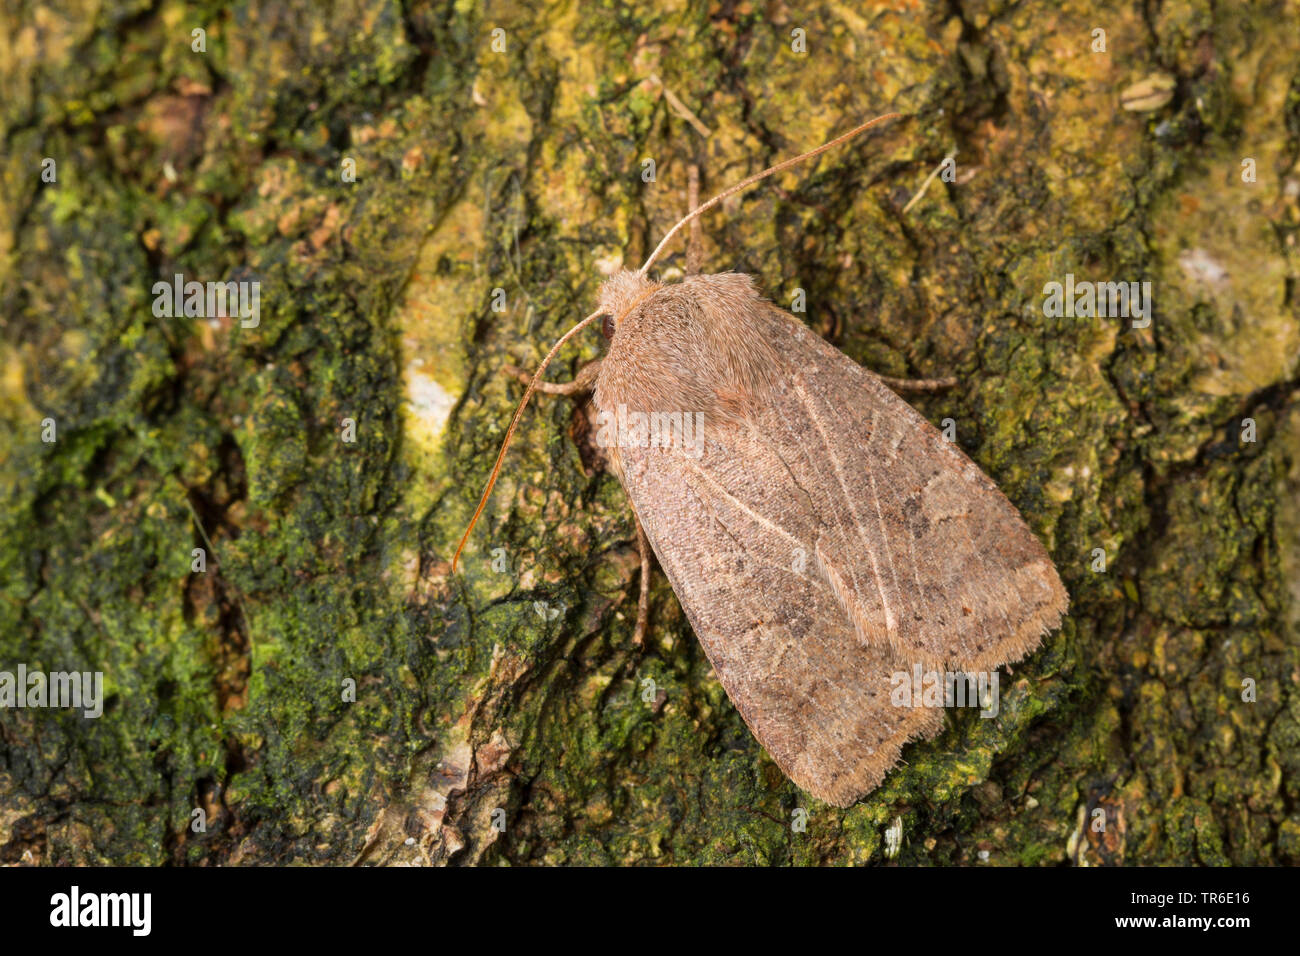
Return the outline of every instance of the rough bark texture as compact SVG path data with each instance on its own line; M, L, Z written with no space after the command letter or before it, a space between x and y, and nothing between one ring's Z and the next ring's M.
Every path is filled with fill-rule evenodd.
M624 5L417 4L291 0L223 6L166 2L9 9L0 36L0 300L0 669L103 670L110 700L99 721L57 710L0 710L0 861L52 863L884 863L886 827L902 826L901 863L1300 863L1300 304L1300 7L1295 3L940 3ZM460 576L447 566L521 389L501 366L532 363L589 305L603 272L641 259L685 207L689 163L700 163L705 194L892 107L907 118L729 203L704 223L706 271L748 271L782 305L803 288L809 325L867 367L891 376L960 375L959 388L916 401L929 420L954 419L958 441L1014 501L1051 551L1073 599L1068 623L1004 681L997 720L959 711L867 800L843 812L811 800L783 779L724 697L663 578L655 579L649 642L632 646L638 572L632 518L614 477L583 465L583 414L568 400L544 400L528 413ZM151 285L178 272L196 280L259 279L262 324L153 317ZM1044 316L1043 285L1065 278L1154 283L1153 323ZM955 150L958 173L902 212L931 169ZM600 350L594 331L556 365L561 380ZM708 138L669 104L665 86L696 114ZM211 548L208 572L191 573L192 548ZM43 158L57 161L57 182L41 182Z

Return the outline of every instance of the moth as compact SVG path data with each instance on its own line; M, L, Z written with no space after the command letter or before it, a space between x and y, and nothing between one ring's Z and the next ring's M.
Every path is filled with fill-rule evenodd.
M599 289L597 309L560 338L533 376L511 423L481 501L453 559L453 569L487 500L522 412L535 390L567 394L591 387L599 419L614 428L605 452L637 515L638 536L654 551L726 693L758 740L792 782L822 800L845 808L878 786L908 740L933 736L942 726L942 707L893 705L894 674L924 671L987 672L1026 656L1060 621L1069 600L1052 561L1011 503L968 457L885 384L761 295L749 275L691 275L671 284L650 279L648 269L678 230L714 205L760 179L823 152L898 114L885 114L801 156L750 177L696 208L672 228L640 270L616 273ZM541 382L542 371L566 342L595 320L608 340L607 354L566 387ZM644 627L649 559L644 547L638 632Z

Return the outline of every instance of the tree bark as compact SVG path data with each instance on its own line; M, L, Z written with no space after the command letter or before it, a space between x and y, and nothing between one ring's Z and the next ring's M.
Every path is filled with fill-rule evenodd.
M0 669L103 671L105 713L0 708L0 860L9 863L570 863L1251 864L1300 862L1300 401L1300 254L1300 25L1294 5L1015 3L657 5L654 13L578 5L411 5L361 0L330 11L293 0L231 5L204 24L171 4L83 22L9 12L1 51L4 190L0 190ZM726 203L703 221L703 270L752 272L763 291L869 369L893 377L959 377L958 387L914 399L1001 486L1047 545L1073 598L1068 622L1031 657L1003 673L998 718L954 711L942 736L911 747L881 788L845 812L817 802L784 779L726 699L665 580L655 577L647 642L632 644L640 580L633 517L617 482L590 452L585 404L541 395L526 414L458 574L449 565L522 388L502 367L531 365L590 308L603 275L639 263L687 207L688 167L699 165L704 196L890 109L904 117ZM259 315L157 316L154 283L257 281ZM1150 281L1150 317L1051 315L1046 285ZM554 362L550 381L569 379L601 350L593 330ZM685 266L681 244L659 265L669 279Z

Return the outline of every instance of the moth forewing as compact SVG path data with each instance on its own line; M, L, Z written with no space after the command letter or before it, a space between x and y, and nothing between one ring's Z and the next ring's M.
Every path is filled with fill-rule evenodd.
M1065 611L1066 594L1045 551L1001 492L976 466L879 380L759 296L747 276L711 275L651 289L641 276L610 280L610 307L632 298L599 373L594 400L601 414L616 414L619 407L703 414L702 452L624 441L611 457L647 535L725 690L761 743L793 781L828 802L846 805L877 786L909 739L935 734L942 724L939 707L897 706L891 698L892 677L916 665L984 670L1028 654Z

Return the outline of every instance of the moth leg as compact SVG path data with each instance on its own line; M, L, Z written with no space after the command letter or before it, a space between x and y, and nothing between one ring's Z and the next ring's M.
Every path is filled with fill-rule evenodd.
M634 511L634 518L641 566L638 610L633 639L633 643L638 647L642 647L648 623L649 603L649 590L651 567L651 548L640 521Z
M897 392L931 392L940 391L957 386L957 379L953 377L934 379L901 379L883 376L878 376L883 383L891 389Z
M536 391L543 394L573 397L593 390L598 373L601 360L597 359L582 368L572 381L565 383L538 382ZM504 371L526 384L531 382L532 376L519 367L507 364L503 366Z

